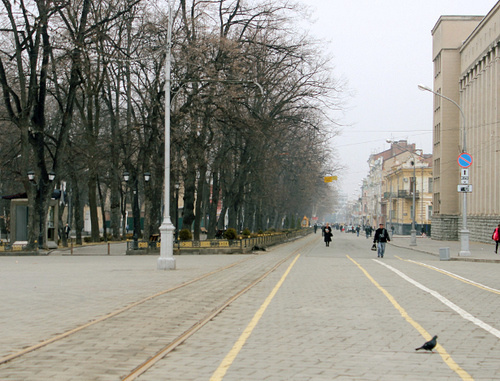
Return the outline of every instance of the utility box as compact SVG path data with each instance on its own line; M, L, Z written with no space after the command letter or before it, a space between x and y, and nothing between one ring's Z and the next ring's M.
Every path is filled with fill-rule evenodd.
M439 248L440 260L442 261L446 261L450 260L450 254L449 247Z

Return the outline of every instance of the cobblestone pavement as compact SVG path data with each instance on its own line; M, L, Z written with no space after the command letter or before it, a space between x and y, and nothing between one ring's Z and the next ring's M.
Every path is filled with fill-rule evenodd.
M398 247L403 247L437 256L440 256L440 248L449 248L449 253L452 260L472 261L483 262L500 262L500 254L495 254L495 248L494 241L491 243L484 243L471 241L469 244L470 256L459 256L459 252L461 251L461 241L438 241L427 237L423 238L418 236L416 240L417 246L410 246L410 237L406 236L395 236L389 245L391 245Z
M279 246L259 255L201 255L177 256L177 271L156 271L157 256L100 255L89 253L71 256L54 254L46 257L0 257L0 265L2 313L0 317L0 356L4 356L103 316L118 309L227 265L236 264L229 269L186 287L180 292L145 303L115 319L93 325L77 334L0 366L0 380L119 380L193 322L228 296L231 286L238 287L281 258L285 258L297 250L298 259L294 263L295 254L274 272L234 302L176 349L140 376L139 380L210 380L223 360L229 358L223 380L418 380L426 378L437 380L465 379L464 373L477 380L493 380L500 374L500 354L497 318L500 312L500 278L492 245L471 243L471 258L480 262L439 260L439 247L450 247L450 255L456 248L451 244L419 238L416 247L409 247L409 237L394 237L381 261L369 250L371 242L363 237L335 232L332 247L325 247L319 234ZM425 334L437 334L442 350L438 353L415 352L414 348L425 342ZM240 336L259 310L260 318L243 343ZM451 308L455 305L479 321L464 318L465 314ZM232 347L240 341L241 349L237 354L229 355ZM277 290L265 309L264 302L273 290ZM480 286L465 282L458 277L477 282ZM420 288L416 284L423 285L433 292Z

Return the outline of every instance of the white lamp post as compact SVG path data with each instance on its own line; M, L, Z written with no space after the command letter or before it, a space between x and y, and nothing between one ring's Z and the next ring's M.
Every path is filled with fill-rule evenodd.
M463 200L462 223L462 230L460 231L461 243L461 249L458 256L469 256L471 255L469 247L469 231L467 228L467 193L463 191ZM447 100L455 105L459 110L461 114L462 122L463 141L462 144L462 153L466 151L466 122L464 113L461 107L458 103L451 99L439 93L434 91L427 86L419 84L418 88L423 91L427 91Z
M176 269L176 262L173 256L173 240L175 228L170 217L170 127L170 106L171 74L171 45L172 23L173 18L172 11L172 0L168 0L169 15L168 19L167 36L167 45L165 65L165 132L164 155L164 212L163 221L159 229L161 234L160 256L157 262L157 269L161 270Z

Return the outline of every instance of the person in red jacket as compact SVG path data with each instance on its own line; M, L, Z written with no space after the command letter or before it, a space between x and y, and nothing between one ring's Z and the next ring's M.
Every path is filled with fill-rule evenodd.
M496 227L493 233L492 238L496 243L495 252L496 253L498 253L498 247L500 243L500 224L498 224L497 229Z

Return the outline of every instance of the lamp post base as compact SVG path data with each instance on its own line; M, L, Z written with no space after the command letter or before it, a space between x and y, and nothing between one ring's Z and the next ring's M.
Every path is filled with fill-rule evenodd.
M176 268L176 262L175 258L165 258L159 257L157 261L157 269L160 270L175 270Z
M172 270L176 269L176 261L173 255L173 241L175 226L171 223L170 218L167 218L162 224L159 229L161 234L160 256L157 261L157 270Z
M416 231L417 230L413 229L411 231L410 246L417 246L416 237Z
M463 257L467 256L471 256L471 253L469 247L469 230L465 229L460 231L461 249L459 253L459 256Z

